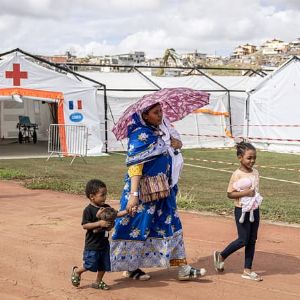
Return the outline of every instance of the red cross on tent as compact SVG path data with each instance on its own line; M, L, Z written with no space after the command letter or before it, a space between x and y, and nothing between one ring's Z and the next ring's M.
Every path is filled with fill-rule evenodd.
M13 80L13 85L16 86L20 86L21 84L21 79L27 79L28 77L28 72L22 71L20 71L20 64L15 64L14 62L13 67L13 71L6 71L5 76L7 78L12 78Z

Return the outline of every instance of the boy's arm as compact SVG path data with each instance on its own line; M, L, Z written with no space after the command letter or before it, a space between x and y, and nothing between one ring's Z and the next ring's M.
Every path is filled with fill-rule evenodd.
M111 222L106 221L102 220L98 220L100 221L93 222L82 224L83 229L88 230L92 230L100 227L103 228L111 227L114 224Z
M90 211L86 208L83 212L82 221L82 225L83 229L88 230L92 230L97 228L108 227L112 226L112 223L107 221L99 220L95 222L92 222L94 219Z

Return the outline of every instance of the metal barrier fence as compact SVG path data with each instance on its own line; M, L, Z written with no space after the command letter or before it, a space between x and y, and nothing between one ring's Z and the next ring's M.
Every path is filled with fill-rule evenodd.
M48 143L48 153L50 153L49 158L48 156L47 162L51 157L51 156L56 154L60 157L65 156L74 156L70 164L72 164L76 157L82 157L85 162L84 157L87 156L88 142L88 130L87 126L77 125L50 124L49 128Z

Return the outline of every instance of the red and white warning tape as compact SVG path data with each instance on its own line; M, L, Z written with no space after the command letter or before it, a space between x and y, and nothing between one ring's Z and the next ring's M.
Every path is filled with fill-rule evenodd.
M239 163L226 162L222 161L212 160L203 159L193 158L186 158L185 156L184 160L188 160L197 161L213 163L224 164L231 165L235 165L239 166ZM281 167L277 167L261 165L255 165L256 167L261 168L266 168L271 169L282 170L293 171L300 172L300 169L290 168Z
M279 141L296 142L300 142L300 139L281 139L277 138L259 137L251 137L239 136L235 136L237 137L232 137L231 138L246 139L251 140L268 141ZM223 138L230 138L230 137L225 135L212 135L194 134L186 134L184 133L180 135L183 136L187 136L202 137L206 137Z

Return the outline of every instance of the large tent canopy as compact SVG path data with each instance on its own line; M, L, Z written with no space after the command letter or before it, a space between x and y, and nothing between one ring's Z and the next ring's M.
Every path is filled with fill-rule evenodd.
M80 72L80 74L106 84L106 92L108 107L108 146L109 150L120 150L126 148L126 141L121 142L117 142L114 136L111 132L111 129L127 107L135 102L144 95L152 92L161 88L166 88L185 87L205 91L211 94L210 99L210 104L174 124L181 134L185 147L221 147L233 145L232 135L239 136L243 133L243 127L245 120L245 105L248 91L260 81L262 77L234 76L207 76L203 74L179 77L164 77L152 76L148 74L134 71L127 73L103 72L92 71L88 72ZM101 90L98 94L104 96Z

